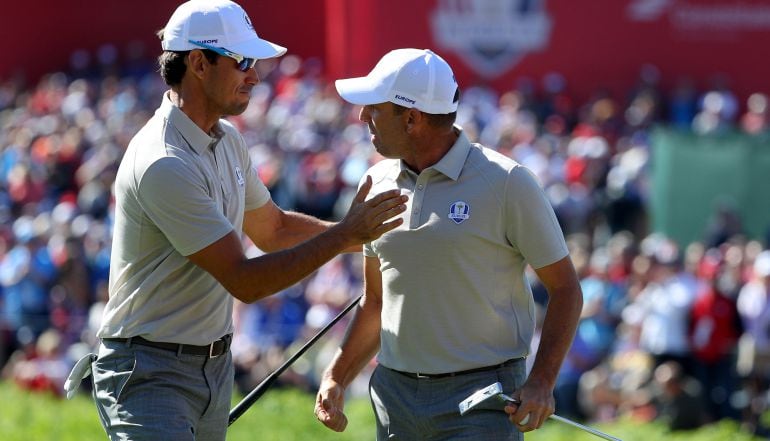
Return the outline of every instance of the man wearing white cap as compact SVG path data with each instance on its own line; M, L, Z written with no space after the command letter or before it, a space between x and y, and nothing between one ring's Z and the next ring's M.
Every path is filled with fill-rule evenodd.
M572 340L583 302L578 281L553 210L530 172L507 157L469 141L462 129L454 124L460 94L450 66L431 50L399 49L387 53L367 76L336 81L337 90L346 101L363 106L359 117L369 128L374 149L387 158L369 169L376 190L398 189L409 197L403 225L364 245L365 294L342 344L322 378L315 406L316 417L332 430L343 431L348 421L343 412L345 389L376 353L379 363L370 380L370 394L376 418L377 440L521 440L525 431L537 429L554 410L553 388L559 369ZM539 348L530 374L526 376L524 359L528 354L535 325L534 302L524 272L529 263L549 292L550 299ZM522 403L505 407L508 418L499 409L475 410L461 417L457 405L471 394L497 381Z
M120 166L115 183L116 208L110 279L110 296L98 335L103 341L92 363L82 363L83 370L93 369L94 394L101 420L111 440L225 440L233 380L233 369L229 346L233 330L232 313L234 298L250 303L294 284L342 251L360 249L360 245L397 226L402 221L389 219L403 211L405 198L393 190L364 201L372 182L363 185L344 219L335 224L278 209L256 174L244 141L235 128L221 117L243 113L249 103L250 93L259 80L253 66L258 59L281 56L287 49L259 38L243 8L228 0L193 0L179 6L160 35L164 52L159 59L161 75L170 87L154 116L131 141ZM243 233L268 254L252 259L245 256L241 241Z

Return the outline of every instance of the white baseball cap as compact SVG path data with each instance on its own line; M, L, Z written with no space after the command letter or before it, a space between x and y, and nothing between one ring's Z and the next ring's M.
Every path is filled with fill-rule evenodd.
M180 5L171 16L165 28L162 43L162 48L167 51L187 51L201 48L201 46L193 44L190 40L212 46L226 49L232 52L245 57L262 59L275 57L283 55L287 49L268 41L259 38L248 16L241 6L229 0L190 0Z
M457 111L458 103L454 99L458 86L451 68L444 59L427 49L422 50L409 48L394 50L384 55L370 73L365 77L336 80L335 84L338 92L345 100L354 104L363 105L377 104L389 101L408 108L414 108L430 114L447 114Z

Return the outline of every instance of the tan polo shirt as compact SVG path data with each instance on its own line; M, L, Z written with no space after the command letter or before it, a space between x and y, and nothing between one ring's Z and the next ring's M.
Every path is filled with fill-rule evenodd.
M215 129L216 137L210 137L191 121L165 94L160 108L131 141L119 167L114 189L116 204L109 286L109 298L98 335L103 338L141 336L149 340L200 345L207 344L233 331L232 316L233 298L212 276L185 257L202 249L234 230L241 236L244 211L258 208L270 200L270 194L257 176L242 137L233 126L221 119Z
M535 326L534 305L531 290L524 273L527 262L537 269L564 258L568 253L564 238L551 206L531 173L511 159L483 146L470 143L459 127L460 137L440 162L416 175L401 160L384 160L374 165L367 173L372 176L374 185L370 195L397 187L410 197L404 224L365 246L364 255L379 258L383 284L381 347L378 361L386 367L407 372L438 373L453 372L501 363L506 360L527 355Z

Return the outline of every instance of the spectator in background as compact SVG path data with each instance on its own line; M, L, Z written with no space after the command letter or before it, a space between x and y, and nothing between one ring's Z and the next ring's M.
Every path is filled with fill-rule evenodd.
M573 343L560 370L555 390L556 407L561 415L570 418L583 419L584 415L580 409L578 396L580 378L587 371L594 368L607 356L615 339L615 329L618 323L624 295L625 293L608 280L608 256L605 248L596 249L589 257L587 246L584 244L570 247L570 255L575 265L583 294L583 307ZM568 244L573 243L570 237Z
M748 134L755 135L763 133L767 131L770 120L770 114L768 100L768 96L762 93L752 93L747 100L747 108L745 113L741 116L740 123L741 129Z
M661 103L661 90L660 85L661 73L657 66L650 64L646 64L641 67L637 83L632 89L628 101L629 104L624 113L627 130L636 130L648 128L660 119Z
M755 257L751 279L740 290L737 301L737 308L744 327L746 331L741 340L742 358L739 362L739 368L743 374L752 377L762 383L762 387L766 387L770 378L770 329L770 250L764 250Z
M14 353L3 371L3 377L12 381L22 388L31 391L46 392L58 396L63 395L63 386L71 361L67 359L66 354L67 346L63 344L62 337L58 331L51 329L44 331L36 340L31 340Z
M670 93L668 103L668 119L672 126L679 129L690 129L694 118L697 112L698 93L693 80L686 77L682 77L677 80L676 84Z
M729 402L737 386L735 367L737 342L742 332L742 328L736 306L736 301L740 280L739 267L732 267L727 263L718 249L711 248L701 261L701 274L708 283L702 287L692 307L689 323L689 335L695 361L695 375L702 387L705 400L704 408L713 422L727 417L736 418L736 412Z
M718 247L729 240L745 232L741 218L735 203L729 199L717 201L713 212L707 224L704 234L704 246L708 249Z
M700 102L700 109L693 119L692 124L692 129L695 133L702 134L715 134L724 133L733 128L733 126L738 116L738 102L736 96L727 86L727 78L722 75L716 75L711 80L711 89L702 95Z
M640 347L654 357L656 367L667 361L675 361L680 364L686 373L692 373L694 368L691 357L692 353L688 336L689 315L698 289L696 279L683 269L683 259L678 247L673 241L664 237L649 236L641 246L652 259L651 274L649 282L623 312L624 318L631 324L640 328Z
M654 402L657 408L658 417L673 431L695 429L705 423L703 404L701 397L700 385L685 373L680 365L674 361L667 361L655 368L654 375Z
M56 269L45 242L46 233L41 222L37 222L29 216L23 216L14 221L13 228L15 243L0 262L0 283L3 289L3 310L6 322L18 331L24 329L34 337L38 336L49 327L49 290L56 274Z

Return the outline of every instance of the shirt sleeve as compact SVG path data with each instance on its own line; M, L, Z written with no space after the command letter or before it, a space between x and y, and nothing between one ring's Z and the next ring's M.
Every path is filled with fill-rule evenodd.
M166 157L153 163L142 176L138 186L138 199L146 214L180 254L187 256L201 250L232 231L233 227L229 220L218 210L215 201L209 193L206 183L202 176L196 174L178 158Z
M252 160L248 150L242 137L238 133L237 138L242 149L244 169L245 191L245 203L244 210L249 211L261 207L271 199L271 195L259 176L255 165Z
M559 225L552 207L535 178L529 170L521 166L516 166L510 171L506 184L506 205L507 219L506 236L508 240L522 255L533 268L537 269L553 263L568 255L568 251L562 231Z

